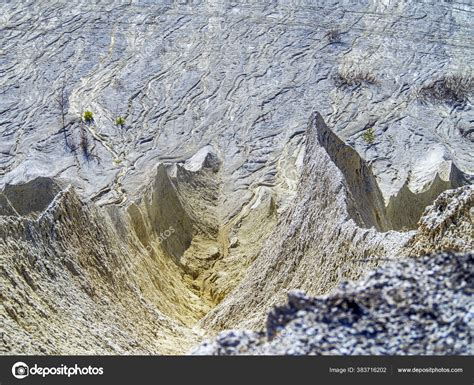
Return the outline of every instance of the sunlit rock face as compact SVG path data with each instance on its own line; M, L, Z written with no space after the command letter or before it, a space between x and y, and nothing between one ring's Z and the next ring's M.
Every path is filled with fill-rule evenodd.
M343 279L357 279L388 258L443 250L472 251L473 109L472 48L468 45L473 7L466 3L445 2L428 7L413 1L320 1L234 2L196 1L108 1L97 5L87 1L62 3L46 1L0 3L0 256L2 263L2 320L8 337L1 350L10 353L183 353L207 335L228 327L261 327L271 306L284 300L289 289L302 289L314 295L330 292Z

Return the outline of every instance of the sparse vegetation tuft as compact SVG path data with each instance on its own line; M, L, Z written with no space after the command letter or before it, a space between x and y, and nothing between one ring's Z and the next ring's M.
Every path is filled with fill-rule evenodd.
M375 132L373 127L371 127L366 130L365 130L363 134L363 138L368 144L372 144L375 140Z
M93 113L91 111L87 110L83 113L83 118L86 123L92 122L93 120Z
M344 69L339 71L335 78L335 82L337 87L345 87L350 86L348 87L360 86L364 84L370 84L368 85L378 84L377 78L371 73L367 71L357 70Z
M420 99L434 103L442 103L453 104L466 102L474 87L474 81L472 76L461 74L453 74L444 76L423 87L419 92Z
M125 121L124 117L120 116L118 116L115 121L115 123L118 127L119 126L123 127L125 125Z
M330 43L340 43L341 41L341 32L337 29L332 29L328 31L327 35L326 35L329 42Z

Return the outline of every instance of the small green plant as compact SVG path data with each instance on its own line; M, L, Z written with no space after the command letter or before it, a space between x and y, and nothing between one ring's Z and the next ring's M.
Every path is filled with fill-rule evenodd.
M374 128L372 127L365 130L365 132L363 134L363 138L367 143L372 144L375 140L375 135Z
M125 125L125 121L124 117L120 116L118 116L115 121L115 123L118 127L119 126L123 127Z
M83 117L84 121L88 123L92 121L93 121L93 113L91 111L87 110L86 110L83 115Z

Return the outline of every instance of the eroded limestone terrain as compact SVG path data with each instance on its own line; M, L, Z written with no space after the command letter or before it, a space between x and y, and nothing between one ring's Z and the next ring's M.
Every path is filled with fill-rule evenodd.
M180 354L221 330L232 328L262 329L272 306L285 302L288 290L299 289L314 295L330 293L342 280L357 280L388 259L447 250L466 252L473 249L473 153L472 6L458 2L435 3L368 1L233 2L196 0L179 2L151 1L60 2L46 1L5 2L0 5L0 240L2 353ZM84 120L85 111L92 111L93 119Z
M458 255L446 253L426 256L421 258L401 260L386 264L372 272L363 280L353 283L344 282L328 296L312 298L298 291L289 292L287 304L275 308L269 313L265 332L231 330L220 333L215 340L207 341L192 351L196 355L319 355L323 354L352 355L472 355L473 321L472 298L473 254Z

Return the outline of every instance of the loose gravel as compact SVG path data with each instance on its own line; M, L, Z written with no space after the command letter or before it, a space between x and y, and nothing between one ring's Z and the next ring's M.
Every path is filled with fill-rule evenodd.
M205 342L194 350L194 354L234 355L238 354L259 355L466 355L473 354L472 338L474 329L473 278L474 254L442 253L415 259L407 259L387 264L370 273L361 281L343 283L328 296L312 298L299 291L293 291L288 294L288 304L274 308L268 315L266 332L238 331L233 330L223 332L214 340Z

